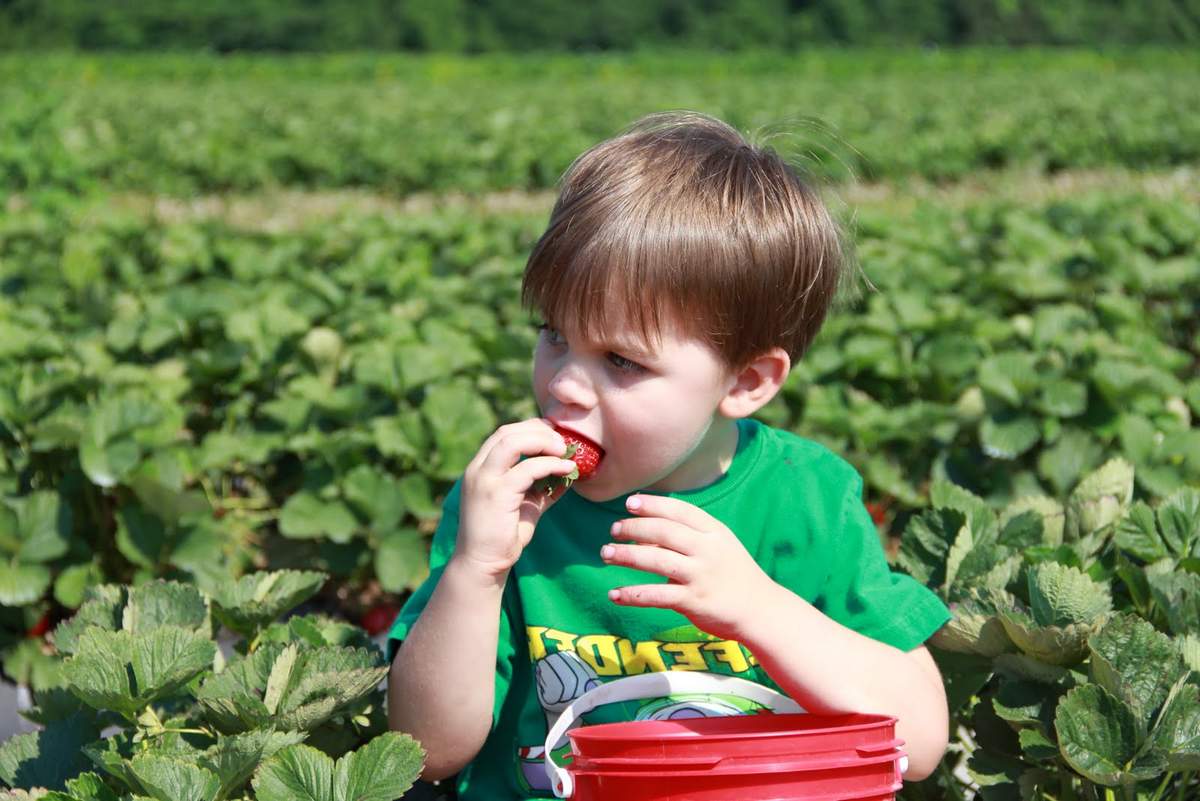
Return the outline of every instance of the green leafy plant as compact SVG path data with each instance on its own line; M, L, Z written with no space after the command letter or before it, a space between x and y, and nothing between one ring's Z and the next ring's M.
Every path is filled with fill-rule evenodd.
M1200 607L1188 604L1197 577L1189 555L1200 537L1200 490L1183 487L1153 509L1143 501L1133 503L1134 467L1123 460L1111 460L1084 477L1063 502L1044 496L1025 496L998 510L956 484L934 483L931 508L909 521L897 562L949 602L955 616L931 641L945 676L959 738L939 774L905 792L911 798L960 798L971 789L989 800L1122 798L1155 801L1195 797L1200 759ZM952 768L964 755L971 784L964 788Z
M312 798L345 801L400 798L419 775L425 754L411 737L386 730L381 683L388 671L381 652L361 629L317 615L277 619L317 591L326 578L321 573L282 571L249 574L214 598L189 584L156 580L136 586L104 585L91 589L75 616L55 629L53 640L61 656L60 685L38 691L35 708L23 714L44 727L37 732L15 736L0 746L0 782L54 801L112 801L147 797L164 801L220 801L243 798L277 801L296 798L301 789ZM219 620L240 636L228 662L214 639ZM113 726L117 732L101 738L104 728Z

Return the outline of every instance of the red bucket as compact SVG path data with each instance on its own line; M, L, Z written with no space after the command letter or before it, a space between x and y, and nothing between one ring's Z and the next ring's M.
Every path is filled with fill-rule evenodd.
M793 700L751 682L712 674L653 673L606 683L575 700L562 714L547 738L547 754L564 733L571 739L572 753L567 772L546 760L556 795L581 801L688 801L802 799L806 801L883 801L895 798L907 761L894 734L895 718L876 715L823 716L791 713L799 709ZM747 697L781 713L677 720L648 720L571 728L579 716L605 703L685 693L723 693Z

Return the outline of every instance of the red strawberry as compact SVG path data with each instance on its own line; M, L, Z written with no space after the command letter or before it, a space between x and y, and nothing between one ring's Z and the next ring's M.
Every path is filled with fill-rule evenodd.
M366 630L369 635L375 636L391 628L400 610L396 605L386 602L375 605L364 613L360 621L361 627Z
M604 455L603 449L587 438L574 432L555 426L555 430L561 435L568 445L563 457L575 461L576 470L565 476L550 476L535 482L535 490L550 495L561 486L568 489L575 480L587 480L596 472Z

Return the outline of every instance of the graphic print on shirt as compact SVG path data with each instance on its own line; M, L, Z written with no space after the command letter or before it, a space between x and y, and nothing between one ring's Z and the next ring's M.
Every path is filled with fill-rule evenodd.
M551 780L545 771L545 738L569 704L607 680L649 672L673 670L701 671L747 678L757 672L757 662L735 641L718 639L688 625L655 634L654 639L638 642L608 634L579 635L546 627L527 626L538 699L547 723L537 742L518 746L519 784L527 791L551 792ZM749 714L765 711L760 704L735 696L724 694L679 694L640 701L631 720L667 720ZM565 733L550 749L554 762L563 767L570 752L570 740ZM601 709L573 721L568 730L602 720L594 719Z

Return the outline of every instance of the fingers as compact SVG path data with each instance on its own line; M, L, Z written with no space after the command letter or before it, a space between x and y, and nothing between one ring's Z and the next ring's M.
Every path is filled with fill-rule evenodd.
M667 519L698 531L718 531L725 528L722 523L695 505L679 499L662 496L645 494L631 495L627 500L626 506L630 513L639 517Z
M601 557L607 564L624 566L663 576L671 581L684 583L691 580L692 576L690 571L691 561L688 557L669 549L644 545L610 544L601 548Z
M611 533L614 539L629 540L645 545L652 545L687 555L694 555L701 544L698 539L704 536L703 532L676 522L659 518L653 519L632 518L617 521L611 528Z
M671 584L658 584L654 585L640 585L617 588L609 591L609 599L615 603L626 606L637 607L650 607L680 610L686 601L686 589L683 585Z
M562 437L544 420L538 418L501 426L485 441L468 467L470 471L500 474L510 469L520 461L523 456L546 455L562 456L566 449L566 444Z
M564 476L569 474L577 468L576 464L570 460L548 456L540 456L527 459L508 470L505 476L505 481L510 489L518 493L527 493L536 481L547 476Z

